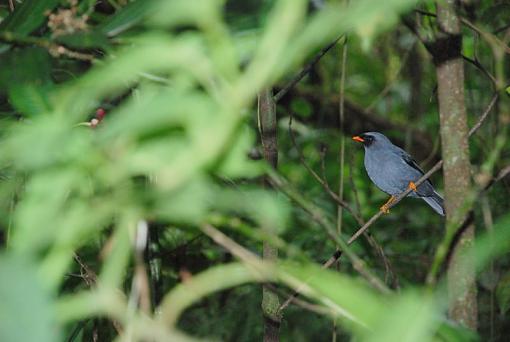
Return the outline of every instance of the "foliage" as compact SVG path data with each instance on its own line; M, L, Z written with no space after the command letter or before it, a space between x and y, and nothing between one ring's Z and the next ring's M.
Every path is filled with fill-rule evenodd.
M0 92L1 238L3 251L0 255L0 341L40 341L114 339L186 341L201 337L228 340L258 340L261 334L260 283L271 282L284 293L301 288L305 299L321 309L312 314L294 306L286 311L282 337L287 340L329 339L331 322L337 320L343 337L371 341L414 341L476 339L475 335L449 323L445 317L445 290L441 281L433 288L422 285L443 231L439 218L423 204L407 199L374 226L374 234L393 265L403 290L382 295L342 257L341 272L322 269L316 263L329 257L338 246L303 209L280 193L261 187L260 179L268 169L263 161L248 157L255 148L258 131L254 106L258 92L266 86L282 86L312 55L339 36L348 35L349 52L345 106L355 114L358 107L388 124L386 134L400 139L422 159L436 160L439 154L433 148L438 124L436 104L420 99L419 106L411 109L413 77L419 74L420 98L432 96L435 83L425 50L417 48L413 35L397 24L400 16L417 5L413 0L327 2L321 10L310 9L305 0L253 1L186 0L86 1L23 0L11 14L6 0L2 3ZM340 52L334 49L315 66L309 76L279 103L280 173L318 207L316 215L332 221L338 208L303 166L287 133L289 114L295 115L293 126L299 148L312 168L319 171L324 163L324 178L345 183L345 200L350 203L359 202L361 217L369 217L386 196L374 189L361 169L361 152L348 145L343 180L338 180L338 154L340 137L372 125L350 113L346 131L336 131ZM473 163L490 174L509 162L503 139L496 139L497 119L492 119L473 142ZM483 195L496 222L493 234L509 238L508 189L498 183ZM483 73L468 69L467 88L472 121L492 96ZM481 274L494 261L501 270L508 264L506 239L485 239L478 249ZM375 277L391 278L376 249L362 240L345 251L362 259ZM488 285L480 297L484 304L496 289L502 313L508 311L508 275ZM266 265L258 257L261 241L269 241L282 250L281 262ZM233 249L218 247L204 231L212 224L236 241ZM346 240L358 227L352 215L344 214L342 238ZM474 43L465 47L484 63L492 57L489 47L478 48ZM410 58L425 65L418 71L404 71ZM483 322L480 334L486 337L489 324ZM507 320L502 316L497 320L502 327ZM490 155L496 145L499 155ZM319 152L318 144L329 147Z

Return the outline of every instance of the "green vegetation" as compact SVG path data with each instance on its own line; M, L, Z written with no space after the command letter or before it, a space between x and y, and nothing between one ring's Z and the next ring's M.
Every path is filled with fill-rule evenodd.
M508 340L510 297L510 216L508 68L510 4L490 1L465 1L458 7L441 0L437 6L459 18L459 33L442 32L435 2L404 0L313 1L297 0L232 1L210 0L3 0L0 9L0 341L171 341L214 340L237 341L280 340L285 341L501 341ZM438 191L446 195L447 222L421 200L405 198L383 216L378 210L388 197L371 183L363 166L363 149L349 137L367 131L380 131L413 155L426 172L444 157L446 168L430 177ZM459 117L470 127L481 124L469 138L469 148L462 144L467 135L442 112L445 88L458 95L454 86L442 82L440 75L450 75L441 67L450 62L463 64L464 74L457 80L465 92L465 100L458 94ZM452 284L466 298L451 304ZM459 193L453 190L451 179L467 179ZM469 157L462 169L455 169L455 155ZM475 227L476 238L463 234L466 226ZM357 238L349 239L368 221L368 229ZM275 108L271 108L271 90L275 95ZM459 241L468 245L464 254Z

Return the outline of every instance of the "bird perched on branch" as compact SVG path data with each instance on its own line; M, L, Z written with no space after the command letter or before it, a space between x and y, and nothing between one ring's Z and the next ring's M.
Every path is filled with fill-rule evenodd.
M410 155L402 149L392 143L387 137L380 133L376 132L368 132L352 138L353 140L363 143L365 151L364 164L369 177L378 188L392 197L379 209L385 213L389 213L389 208L394 201L397 195L401 194L409 188L413 190L408 196L421 198L435 210L439 214L444 216L445 212L443 204L443 199L434 189L432 184L428 179L417 187L415 184L424 174L424 173Z

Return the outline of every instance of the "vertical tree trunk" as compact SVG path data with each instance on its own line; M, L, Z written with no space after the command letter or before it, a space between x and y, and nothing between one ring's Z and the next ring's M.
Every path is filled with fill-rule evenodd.
M462 37L459 18L456 13L455 0L442 0L437 2L437 8L439 32L436 42L436 53L434 57L436 66L440 115L444 179L445 183L445 204L447 216L447 229L456 229L462 219L459 215L463 201L469 195L470 181L470 168L468 138L468 130L464 97L464 79L463 62L461 56ZM470 253L473 249L474 239L474 226L472 222L464 225L453 243L451 255L448 264L449 315L451 319L473 330L477 329L477 305L475 275L473 262L469 263Z
M278 160L277 137L277 129L276 110L271 89L264 89L259 93L258 102L258 120L264 157L272 167L276 169ZM281 315L278 311L280 304L278 296L264 285L263 289L262 308L264 319L264 342L270 342L279 341L279 331L281 319ZM263 259L269 261L276 261L278 254L278 249L266 242L263 242ZM270 186L267 182L265 186Z

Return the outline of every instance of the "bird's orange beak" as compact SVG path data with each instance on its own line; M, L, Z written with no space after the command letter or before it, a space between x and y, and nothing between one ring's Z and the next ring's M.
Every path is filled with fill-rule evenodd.
M359 136L354 136L353 135L352 140L360 142L364 142L364 139Z

